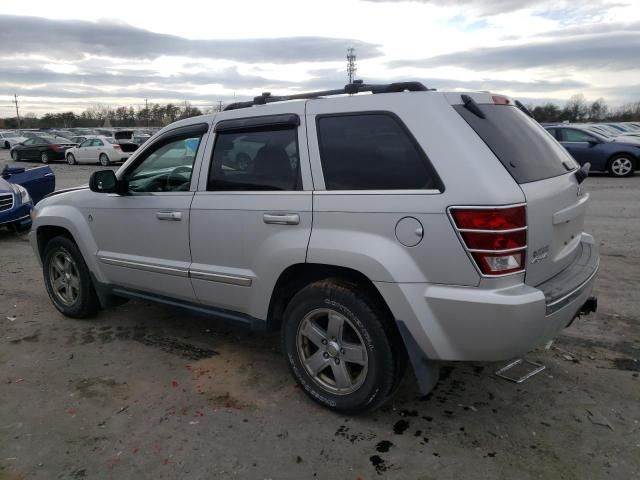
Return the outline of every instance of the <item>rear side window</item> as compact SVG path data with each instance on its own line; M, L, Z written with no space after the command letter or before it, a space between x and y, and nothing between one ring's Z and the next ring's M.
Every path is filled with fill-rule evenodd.
M455 110L459 113L488 146L516 181L521 184L545 179L561 175L565 173L576 165L571 156L554 139L542 126L515 107L505 105L481 104L477 106L487 118L482 118L461 105L454 106Z
M441 183L423 152L405 128L395 116L387 113L361 113L317 117L317 126L321 161L326 190L407 190L440 189Z
M268 127L263 129L255 129L239 131L220 131L216 133L216 138L209 175L207 191L284 191L299 190L301 185L299 178L299 159L296 127Z

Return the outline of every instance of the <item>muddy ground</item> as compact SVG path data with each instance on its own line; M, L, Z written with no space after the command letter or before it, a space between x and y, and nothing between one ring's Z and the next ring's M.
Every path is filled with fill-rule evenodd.
M181 311L137 301L101 313L95 320L79 321L62 317L50 304L42 282L40 269L26 238L4 231L0 232L0 479L191 479L457 479L470 478L565 479L640 478L640 298L640 176L622 180L597 175L587 180L592 197L587 223L601 244L602 266L597 287L600 302L599 313L582 319L564 332L550 349L532 352L527 358L545 363L548 369L521 385L505 382L493 374L502 364L449 364L443 369L441 381L430 397L421 399L411 371L396 396L386 407L368 416L351 418L330 413L308 400L294 383L280 352L278 336L261 337L214 320L190 316ZM94 166L71 166L55 165L59 188L85 183ZM1 151L0 168L8 161L7 151Z

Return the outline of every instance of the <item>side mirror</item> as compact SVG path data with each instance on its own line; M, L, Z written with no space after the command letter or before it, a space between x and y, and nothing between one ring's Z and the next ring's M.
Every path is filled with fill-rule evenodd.
M91 191L99 193L117 193L118 189L118 181L113 170L100 170L92 173L89 183L89 187Z
M590 147L593 147L603 142L599 141L601 140L596 139L592 139L588 141Z

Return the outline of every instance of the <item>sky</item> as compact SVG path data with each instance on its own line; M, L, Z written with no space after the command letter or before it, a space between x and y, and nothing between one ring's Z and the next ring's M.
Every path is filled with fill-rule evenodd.
M4 2L0 11L0 117L11 116L13 95L17 94L22 114L83 110L97 104L142 107L145 101L160 103L187 101L203 109L224 101L248 99L267 90L274 95L337 88L347 83L345 50L352 46L357 56L357 77L368 83L416 80L439 90L490 90L519 98L526 103L538 104L551 101L561 104L574 94L582 92L589 101L602 97L612 106L640 100L640 0L483 0L324 0L318 3L302 0L273 0L266 2L249 0L156 2L110 0L106 2L31 0L20 2Z

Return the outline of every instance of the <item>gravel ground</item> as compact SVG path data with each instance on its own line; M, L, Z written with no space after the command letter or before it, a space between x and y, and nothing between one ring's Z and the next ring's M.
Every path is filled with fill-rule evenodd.
M601 245L602 265L597 285L599 312L574 323L549 349L532 352L527 358L544 363L548 369L520 386L497 378L493 372L503 364L451 364L443 368L441 380L431 396L421 399L413 375L408 374L394 400L372 415L350 418L330 413L308 400L294 383L279 349L278 336L261 337L210 319L196 318L166 307L135 301L102 313L95 319L83 322L62 317L49 302L38 265L26 237L0 230L0 480L101 478L288 479L458 479L462 478L549 479L640 478L640 302L633 292L640 283L640 176L620 180L598 175L586 181L592 196L587 223ZM59 188L84 184L96 166L53 165ZM10 161L7 151L0 151L0 168Z

